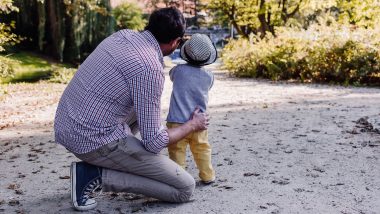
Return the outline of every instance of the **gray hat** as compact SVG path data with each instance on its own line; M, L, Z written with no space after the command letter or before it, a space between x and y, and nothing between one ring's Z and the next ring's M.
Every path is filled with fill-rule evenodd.
M217 57L217 52L215 47L208 36L203 34L193 34L190 39L185 42L181 48L180 53L181 58L186 61L192 64L201 65L206 65L211 64L215 62Z

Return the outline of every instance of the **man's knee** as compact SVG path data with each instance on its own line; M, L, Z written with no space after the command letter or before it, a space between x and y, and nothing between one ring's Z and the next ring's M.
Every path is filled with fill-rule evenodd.
M183 188L177 190L179 191L178 197L176 197L174 202L182 203L185 202L189 201L194 191L195 187L195 181L196 180L192 179L191 184Z

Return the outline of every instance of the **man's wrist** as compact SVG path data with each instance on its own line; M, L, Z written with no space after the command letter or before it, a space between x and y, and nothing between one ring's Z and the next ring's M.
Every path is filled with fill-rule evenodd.
M196 131L196 124L191 119L180 126L172 128L170 128L166 130L168 134L169 138L169 144L175 143L182 139L188 135Z
M196 131L196 127L193 121L194 120L191 120L187 121L184 125L188 126L188 129L191 131L189 132L193 132Z

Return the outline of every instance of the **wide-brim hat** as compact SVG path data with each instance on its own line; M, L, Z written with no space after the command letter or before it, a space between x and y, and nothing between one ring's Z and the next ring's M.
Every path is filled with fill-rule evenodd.
M190 39L185 42L181 48L180 53L181 58L186 61L192 64L201 65L206 65L211 64L215 62L217 58L217 52L216 48L213 44L208 36L203 34L193 34Z

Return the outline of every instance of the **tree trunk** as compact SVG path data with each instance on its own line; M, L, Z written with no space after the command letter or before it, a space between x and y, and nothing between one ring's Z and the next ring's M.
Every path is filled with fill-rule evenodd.
M261 0L260 3L258 17L260 24L259 30L261 39L262 38L265 37L267 31L271 30L270 29L266 19L267 12L268 12L266 8L265 7L265 0Z
M43 51L44 47L45 30L46 20L46 10L45 3L43 2L37 2L38 18L38 43L39 51Z
M65 42L65 15L64 11L65 11L64 5L60 1L52 0L47 0L48 15L50 23L49 24L49 30L47 34L50 37L52 44L51 50L53 55L62 62L63 60L63 54Z
M47 54L61 61L79 62L85 58L102 40L113 32L115 24L113 19L110 15L111 9L110 0L98 0L96 5L106 9L107 13L105 14L89 8L86 1L80 0L72 0L69 6L65 4L65 0L46 0L42 1L32 0L15 0L14 3L20 9L20 13L13 13L8 16L6 20L10 22L10 20L16 20L16 34L28 38L19 46L28 50L38 50ZM82 7L75 7L80 4Z

